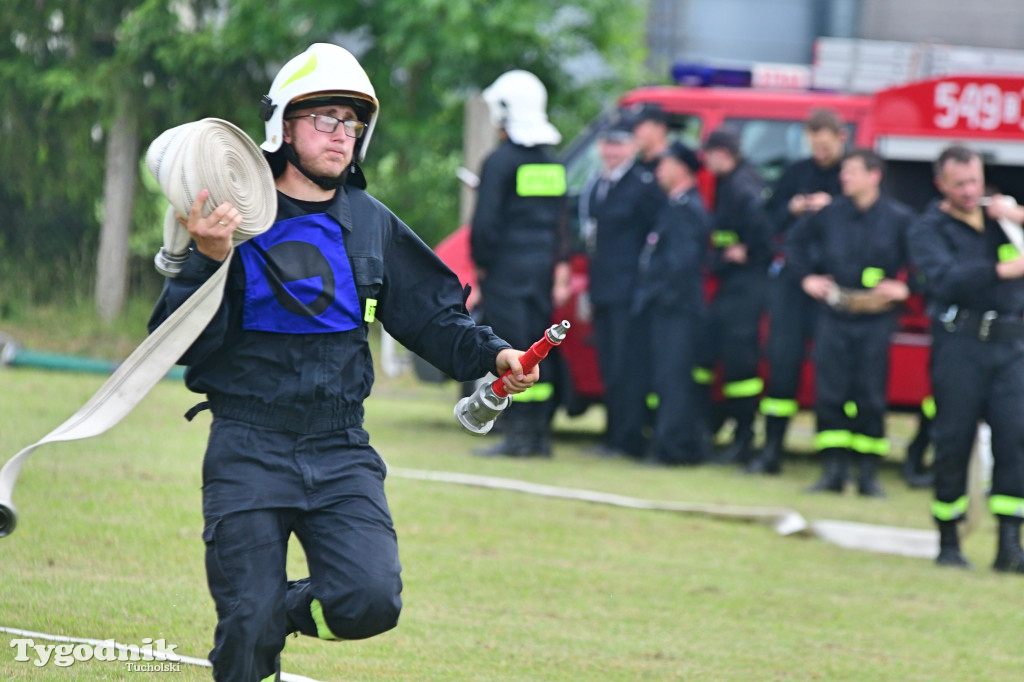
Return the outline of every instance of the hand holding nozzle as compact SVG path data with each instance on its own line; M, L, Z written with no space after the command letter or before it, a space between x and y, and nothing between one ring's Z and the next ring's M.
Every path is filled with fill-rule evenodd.
M511 374L510 370L493 382L480 386L472 395L462 399L455 406L454 413L459 422L469 431L478 435L483 435L490 431L496 418L511 402L511 398L505 388L502 379ZM544 337L533 344L519 359L523 371L528 373L545 357L553 347L560 344L565 337L570 325L569 321L564 320L559 324L552 325L546 332Z

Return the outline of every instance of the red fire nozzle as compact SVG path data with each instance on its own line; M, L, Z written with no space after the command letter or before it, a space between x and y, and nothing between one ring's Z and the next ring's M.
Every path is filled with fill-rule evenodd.
M523 372L528 373L546 356L553 347L558 345L563 341L570 326L569 321L564 320L559 324L553 325L545 332L545 336L533 344L519 359ZM509 370L491 384L494 393L500 397L509 396L502 381L504 377L511 376L513 370Z

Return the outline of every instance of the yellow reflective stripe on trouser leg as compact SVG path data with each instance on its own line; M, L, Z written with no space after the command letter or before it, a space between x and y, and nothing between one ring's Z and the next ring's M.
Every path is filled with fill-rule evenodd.
M759 410L764 416L781 417L791 417L797 414L799 407L798 401L794 399L785 399L766 397L759 402Z
M814 446L818 451L833 448L849 448L852 436L848 430L826 430L816 434L814 441Z
M890 451L890 441L886 438L877 438L868 436L861 434L851 434L849 448L854 451L859 453L876 455L882 457L887 456Z
M552 398L554 391L554 385L551 383L541 383L539 382L534 384L521 393L511 395L515 402L546 402Z
M261 682L275 682L278 678L278 676L276 672L263 679Z
M934 518L940 521L952 521L957 520L965 516L969 505L969 498L965 495L950 503L941 502L937 500L933 500L931 506L931 511Z
M749 379L724 383L722 389L723 395L727 398L738 398L757 397L762 391L764 386L762 378L757 377Z
M702 385L710 385L713 381L714 377L714 373L712 369L704 367L694 367L692 370L692 378L695 383Z
M1005 495L992 495L989 501L990 511L994 514L1004 516L1019 518L1024 518L1024 499Z
M317 599L313 599L310 605L310 612L315 624L317 628L317 637L324 640L339 640L343 639L334 634L330 629L326 623L321 602Z

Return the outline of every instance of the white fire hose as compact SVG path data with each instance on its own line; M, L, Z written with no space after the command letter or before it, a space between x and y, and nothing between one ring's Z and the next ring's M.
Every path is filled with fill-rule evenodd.
M170 276L176 275L188 254L189 235L174 216L187 216L200 191L206 188L211 193L202 210L206 216L223 201L230 201L244 219L233 235L236 245L266 231L276 219L276 195L272 173L259 148L243 131L227 121L210 118L172 128L159 136L147 151L146 162L170 203L165 220L164 233L165 243L156 259L158 270ZM117 369L90 400L71 417L40 440L17 453L0 470L0 538L10 534L15 528L17 516L12 500L13 489L21 468L36 448L45 443L78 440L102 434L122 420L167 373L206 327L220 306L232 251L212 277L158 327Z

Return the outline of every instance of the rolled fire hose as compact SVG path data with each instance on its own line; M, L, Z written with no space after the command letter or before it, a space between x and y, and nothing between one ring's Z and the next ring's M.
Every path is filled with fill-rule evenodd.
M233 235L236 245L266 231L276 219L276 195L272 173L259 148L241 129L226 121L209 118L168 129L152 143L146 154L146 162L170 203L165 224L165 244L157 261L158 269L174 276L187 256L189 241L188 233L175 219L175 214L187 216L200 191L205 188L211 192L202 210L206 216L223 201L230 201L244 219ZM142 342L108 379L88 402L66 421L37 442L21 450L0 469L0 538L9 535L16 527L17 515L12 502L13 489L21 468L36 448L46 443L79 440L102 434L122 420L167 373L207 326L221 304L225 280L233 250L211 278Z

